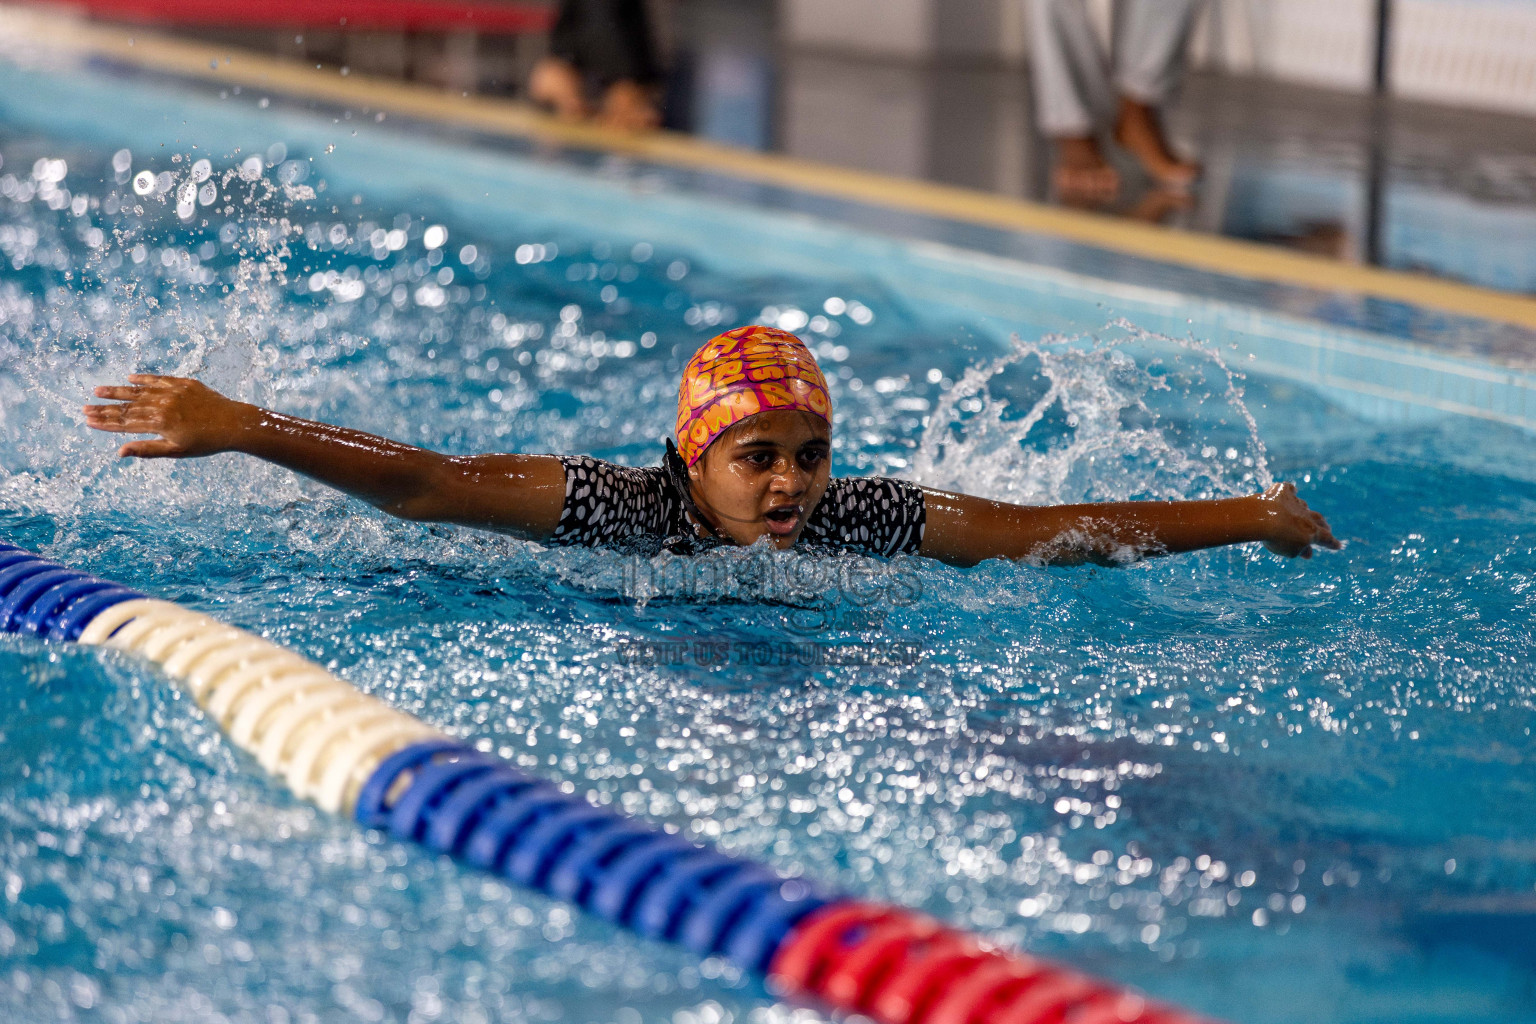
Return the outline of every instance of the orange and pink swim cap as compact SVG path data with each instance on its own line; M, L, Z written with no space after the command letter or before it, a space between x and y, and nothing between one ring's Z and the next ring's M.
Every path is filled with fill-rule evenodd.
M715 337L698 350L685 367L679 392L676 429L678 452L689 466L694 465L713 441L728 428L750 417L766 411L795 410L814 414L831 424L832 408L826 381L810 350L797 336L776 328L755 325L737 328Z

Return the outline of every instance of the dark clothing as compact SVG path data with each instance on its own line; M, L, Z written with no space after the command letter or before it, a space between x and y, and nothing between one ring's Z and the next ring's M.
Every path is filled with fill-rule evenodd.
M560 457L566 476L565 504L550 543L557 545L618 546L650 553L663 550L681 554L693 553L729 541L699 536L687 514L690 507L685 470L671 447L664 465L635 469L588 457ZM808 516L797 546L884 556L918 553L926 521L923 492L917 485L889 478L833 478L819 504Z
M619 80L631 80L645 85L660 81L661 73L644 0L562 0L550 40L550 55L573 64L596 88L605 89Z

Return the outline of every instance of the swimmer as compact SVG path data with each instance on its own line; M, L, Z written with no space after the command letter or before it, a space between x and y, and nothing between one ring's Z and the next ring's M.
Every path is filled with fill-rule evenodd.
M1314 547L1340 548L1323 517L1308 508L1288 482L1248 496L1195 501L1145 501L1047 506L1013 505L886 478L831 478L831 405L827 384L810 350L794 335L771 327L745 326L708 341L687 363L679 393L675 437L659 467L629 468L587 457L511 454L443 455L350 429L304 420L229 399L193 379L147 374L131 375L128 384L96 387L95 396L115 403L85 405L86 424L102 431L158 435L123 444L120 457L187 458L234 452L254 455L348 493L400 518L471 526L553 545L584 545L688 553L721 544L808 547L883 556L917 554L964 567L995 557L1043 564L1114 563L1217 546L1257 542L1279 555L1310 557Z

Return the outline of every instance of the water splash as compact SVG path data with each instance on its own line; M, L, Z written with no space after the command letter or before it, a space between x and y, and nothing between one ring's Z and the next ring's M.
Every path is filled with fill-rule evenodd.
M1120 319L1097 335L1082 337L1047 336L1034 343L1014 336L1012 350L987 364L970 367L935 404L918 444L910 476L925 485L1023 504L1218 497L1262 489L1273 482L1257 424L1244 403L1239 378L1211 346L1150 333ZM1213 400L1225 404L1226 414L1213 416L1208 406Z

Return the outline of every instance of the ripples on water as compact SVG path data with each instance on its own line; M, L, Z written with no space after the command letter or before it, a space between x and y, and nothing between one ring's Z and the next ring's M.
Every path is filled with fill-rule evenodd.
M1529 827L1535 467L1525 438L1485 425L1370 426L1288 385L1233 376L1217 353L1110 324L1097 338L1021 341L1009 353L963 351L945 326L863 280L722 279L704 254L663 252L641 239L477 235L474 226L370 207L367 197L323 191L303 153L107 155L14 134L0 137L0 536L268 634L426 719L633 812L860 893L905 902L1206 1010L1241 1020L1530 1020L1536 860ZM166 682L128 657L0 640L0 884L0 1003L8 1020L673 1020L679 1024L804 1019L722 965L657 946L295 803ZM799 330L819 352L835 391L839 472L880 472L1021 502L1227 495L1292 478L1350 544L1343 553L1292 564L1242 548L1113 569L943 565L736 551L638 563L608 552L551 550L487 534L399 522L251 459L118 464L114 439L86 433L77 410L92 385L139 369L196 375L236 396L450 451L585 451L639 465L658 457L683 360L711 333L757 319ZM729 663L699 665L698 639L723 645Z

